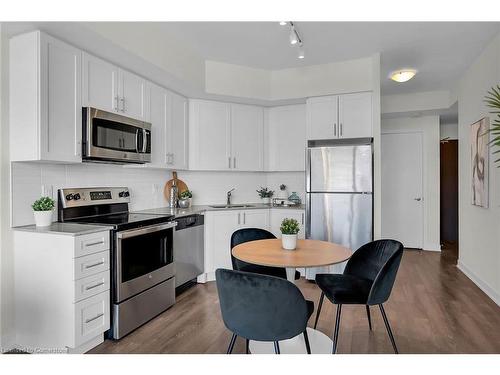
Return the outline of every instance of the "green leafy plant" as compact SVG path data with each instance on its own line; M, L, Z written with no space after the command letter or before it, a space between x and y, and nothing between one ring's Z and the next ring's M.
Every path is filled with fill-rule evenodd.
M282 191L286 190L286 185L285 184L281 184L280 186L280 190Z
M284 218L281 224L280 229L281 233L287 235L292 235L296 234L300 231L300 227L298 221L294 219L286 218Z
M261 187L258 191L257 189L256 191L260 197L261 198L270 198L273 196L274 192L275 191L269 190L268 189L268 188Z
M55 206L55 202L52 198L48 197L41 197L41 198L35 201L32 205L33 210L36 211L51 211Z
M487 106L493 109L490 113L497 115L490 126L490 132L493 136L493 137L488 144L492 145L497 148L500 148L500 86L498 85L490 90L484 100ZM500 153L500 149L496 149L493 153L494 154ZM494 161L496 163L500 162L500 157ZM496 166L500 168L500 165Z
M191 191L190 190L186 190L182 192L181 192L179 196L180 199L188 199L193 197L191 196L193 196Z

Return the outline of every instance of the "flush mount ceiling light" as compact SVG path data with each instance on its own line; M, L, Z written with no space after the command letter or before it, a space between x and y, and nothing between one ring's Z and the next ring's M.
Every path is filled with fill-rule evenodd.
M401 69L403 70L399 70L392 72L389 76L389 78L394 81L400 83L406 82L413 78L417 72L416 70L412 69Z
M292 46L299 46L297 58L301 59L305 59L305 55L303 46L304 44L296 28L294 23L291 21L279 21L280 25L285 26L289 26L290 28L290 32L289 41Z

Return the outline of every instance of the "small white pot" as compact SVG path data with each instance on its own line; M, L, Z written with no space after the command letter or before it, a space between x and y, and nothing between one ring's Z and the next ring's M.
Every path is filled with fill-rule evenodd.
M52 217L53 211L51 210L49 211L34 211L34 213L35 223L37 227L46 227L51 225L52 223Z
M265 204L270 204L271 202L271 198L267 197L265 198L261 198L262 203Z
M282 234L282 245L283 249L290 250L294 250L296 249L297 241L297 234L291 234L293 235L286 234Z

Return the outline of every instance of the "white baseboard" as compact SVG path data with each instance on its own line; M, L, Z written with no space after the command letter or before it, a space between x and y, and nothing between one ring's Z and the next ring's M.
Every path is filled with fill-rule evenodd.
M441 251L441 247L440 244L425 244L423 250L428 251L434 251L439 252Z
M498 305L500 306L500 294L495 291L489 284L485 282L479 277L469 268L465 265L459 259L457 263L457 268L461 271L475 284L490 298Z

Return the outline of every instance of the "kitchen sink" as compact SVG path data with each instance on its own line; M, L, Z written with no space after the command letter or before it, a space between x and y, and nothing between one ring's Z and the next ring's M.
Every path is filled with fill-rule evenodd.
M236 208L248 208L255 207L254 205L242 204L232 204L228 205L227 204L223 205L212 205L208 207L221 209Z

